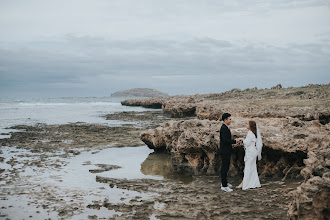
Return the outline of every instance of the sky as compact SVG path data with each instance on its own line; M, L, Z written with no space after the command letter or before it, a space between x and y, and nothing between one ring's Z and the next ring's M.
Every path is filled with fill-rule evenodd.
M279 83L283 86L303 86L309 84L326 84L330 82L330 0L300 0L296 1L282 0L166 0L56 0L0 0L0 98L23 97L103 96L107 96L116 91L134 88L154 88L171 95L222 92L235 88L243 89L252 87L269 88Z

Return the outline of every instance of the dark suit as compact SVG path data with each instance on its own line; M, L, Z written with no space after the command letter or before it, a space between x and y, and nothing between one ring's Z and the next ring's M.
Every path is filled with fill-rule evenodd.
M222 186L225 187L227 186L227 174L229 169L230 163L231 154L232 148L232 144L236 144L236 140L234 140L231 138L231 134L230 130L227 125L223 124L221 127L220 132L220 148L219 152L222 160L221 170L221 174Z

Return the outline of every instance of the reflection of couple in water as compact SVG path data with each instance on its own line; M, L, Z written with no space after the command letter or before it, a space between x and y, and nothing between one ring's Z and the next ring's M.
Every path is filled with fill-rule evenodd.
M231 139L231 133L229 127L231 123L231 115L228 113L224 113L222 116L223 124L220 130L220 155L222 160L221 171L221 178L222 182L221 189L224 191L229 192L233 191L232 189L232 185L227 182L227 175L229 168L230 164L230 160L232 148L232 144L240 143L244 145L245 154L244 161L245 163L243 180L240 185L235 188L242 188L243 190L251 188L261 187L257 171L256 158L261 159L262 141L260 133L258 127L254 121L249 121L247 126L248 130L249 130L245 139Z

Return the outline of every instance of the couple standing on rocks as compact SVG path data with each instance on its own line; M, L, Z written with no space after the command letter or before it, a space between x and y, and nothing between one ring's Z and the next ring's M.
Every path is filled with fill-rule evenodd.
M232 139L231 134L229 127L231 123L231 115L228 113L224 113L222 116L223 124L220 130L220 155L222 160L221 171L221 182L222 180L221 189L224 191L229 192L233 191L232 189L232 185L227 182L227 175L229 168L232 148L232 144L241 143L239 144L244 144L245 155L244 159L245 165L244 172L244 176L242 181L240 185L235 188L242 188L243 190L251 188L261 187L257 171L256 158L261 159L262 141L260 133L255 121L249 121L247 128L249 130L245 139Z

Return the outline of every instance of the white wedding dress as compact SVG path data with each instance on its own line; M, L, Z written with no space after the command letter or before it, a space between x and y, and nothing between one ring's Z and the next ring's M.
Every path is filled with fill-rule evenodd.
M243 184L242 189L245 190L251 188L261 187L257 171L256 160L258 156L259 153L256 146L257 139L252 131L249 131L244 141L242 142L244 143L245 155L244 160L245 164L244 173ZM261 160L261 155L260 158Z

